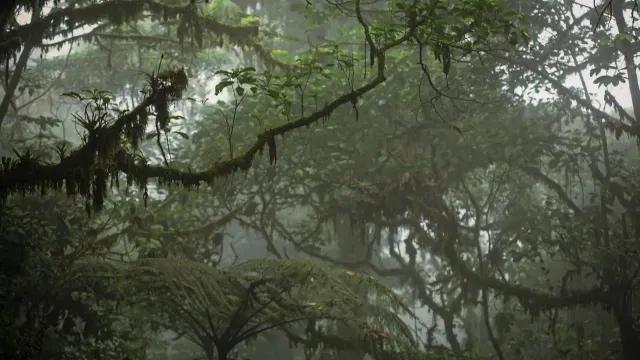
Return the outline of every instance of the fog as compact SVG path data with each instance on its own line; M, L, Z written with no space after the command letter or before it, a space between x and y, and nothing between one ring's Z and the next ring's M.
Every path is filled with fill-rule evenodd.
M489 0L6 0L0 10L0 359L322 360L549 359L638 359L640 355L640 156L639 6L636 0L573 1Z

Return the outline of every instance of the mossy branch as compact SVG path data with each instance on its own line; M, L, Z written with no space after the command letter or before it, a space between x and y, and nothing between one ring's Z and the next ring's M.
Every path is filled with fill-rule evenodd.
M521 285L503 281L487 275L480 274L472 269L459 255L455 245L458 238L458 225L454 212L446 205L442 199L437 199L438 205L442 213L436 216L433 220L439 224L443 238L443 254L454 271L471 282L493 290L502 295L516 298L525 310L535 315L545 310L578 306L583 305L604 305L608 302L605 292L597 286L590 289L576 290L566 290L561 294L551 294Z
M47 15L36 21L16 27L5 32L0 37L0 60L12 56L20 50L22 44L34 34L40 34L40 39L52 39L72 33L74 29L78 29L85 25L98 24L106 20L111 24L116 25L136 19L146 11L159 19L168 19L193 13L191 4L180 6L171 6L151 0L116 0L79 7L75 6L70 6L60 9L55 9ZM196 15L196 19L205 29L214 34L227 36L232 43L240 45L247 44L249 40L256 37L259 31L259 25L236 26L222 23L210 17ZM79 36L72 36L65 39L59 40L54 43L58 46L67 41L79 40ZM91 38L95 34L87 34L85 38ZM48 45L40 43L36 47Z

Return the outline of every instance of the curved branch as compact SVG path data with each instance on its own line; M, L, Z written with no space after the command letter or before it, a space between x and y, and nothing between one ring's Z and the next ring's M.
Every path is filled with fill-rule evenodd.
M556 193L565 204L578 215L581 215L583 212L581 208L576 205L574 201L573 201L559 184L536 168L531 166L519 166L518 168L525 173L535 179L539 180Z
M229 160L215 163L208 169L196 172L136 162L133 155L118 147L110 154L99 154L109 160L109 167L101 170L94 168L95 157L102 142L117 144L126 126L134 123L140 117L146 117L147 108L167 101L169 89L163 89L150 95L131 111L115 120L113 124L95 131L94 141L90 141L56 164L41 164L32 158L27 161L12 161L5 158L0 174L0 197L4 198L7 194L19 191L34 191L39 186L43 191L49 188L59 189L65 182L68 193L73 193L77 190L68 186L80 177L81 182L80 193L88 199L95 192L99 196L93 198L95 208L100 210L107 176L119 172L127 174L143 186L148 179L155 178L161 181L191 186L204 182L211 183L214 179L242 170L249 169L256 155L268 146L271 163L277 161L276 144L276 137L327 118L341 105L356 102L358 98L385 82L385 52L392 47L388 43L383 49L376 52L378 67L377 75L362 86L343 94L313 113L282 125L265 131L258 136L254 144L242 154ZM397 45L401 44L409 38L409 34L392 42Z
M3 33L0 39L0 50L0 57L12 53L16 43L20 44L34 34L39 34L41 39L51 38L57 35L53 31L64 23L67 28L63 31L68 33L77 28L104 20L109 20L113 23L117 24L136 17L146 10L159 17L174 16L190 11L192 5L172 6L151 0L117 0L94 4L82 7L70 6L60 9L55 9L45 16L31 23L20 26ZM258 35L259 27L255 25L247 26L239 26L224 24L212 18L198 15L198 20L204 27L215 34L225 35L236 44L245 44L247 40ZM61 40L55 43L56 45L85 36L85 34L79 36ZM36 47L44 45L40 43ZM43 44L47 46L52 44Z
M607 300L605 292L597 287L584 290L569 290L564 294L557 295L544 292L517 284L512 284L487 275L477 274L459 255L455 247L458 237L458 225L454 212L447 206L442 198L433 197L442 213L437 215L433 220L439 225L443 238L443 254L449 262L453 270L465 278L484 287L490 288L504 295L515 297L526 310L534 314L544 310L556 308L563 308L581 305L606 304Z
M205 182L209 183L219 177L231 174L240 170L248 170L257 154L262 152L265 146L269 147L270 154L275 153L275 138L286 134L296 129L309 126L318 121L329 117L339 106L353 102L385 81L384 68L385 58L384 53L379 52L377 56L379 64L379 71L376 77L366 84L350 92L343 94L314 113L277 127L265 131L258 136L254 144L242 154L229 160L218 162L206 170L197 172L189 172L167 167L136 163L131 155L120 152L116 162L118 170L140 179L157 178L165 181L179 183L188 186Z

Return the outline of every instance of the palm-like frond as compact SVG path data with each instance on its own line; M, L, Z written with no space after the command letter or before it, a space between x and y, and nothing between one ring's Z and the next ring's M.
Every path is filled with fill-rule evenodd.
M222 269L183 259L143 259L125 270L125 277L131 281L132 298L166 317L165 326L186 334L202 346L207 342L214 343L216 347L231 347L262 332L277 328L288 327L308 321L321 322L326 325L339 322L350 325L361 333L360 346L371 351L401 351L415 347L415 340L411 330L400 317L401 313L412 315L395 293L372 277L339 269L320 263L302 260L281 260L265 259L253 260Z

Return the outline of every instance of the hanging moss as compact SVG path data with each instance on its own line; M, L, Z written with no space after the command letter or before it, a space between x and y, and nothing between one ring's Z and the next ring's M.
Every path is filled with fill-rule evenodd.
M267 145L271 162L275 164L277 158L275 137L322 120L328 120L332 112L373 89L385 81L383 65L379 65L378 76L362 86L336 98L314 113L266 131L259 135L255 143L240 156L226 161L215 162L207 170L194 172L164 166L150 165L136 159L124 143L135 149L144 133L145 121L149 119L148 108L152 107L156 113L155 119L162 130L167 129L170 119L169 104L180 97L189 82L183 69L151 74L143 91L145 98L140 104L130 111L115 118L108 117L103 111L96 118L86 119L81 115L76 116L88 132L85 143L55 164L34 164L23 159L8 162L0 174L0 194L3 198L12 193L34 191L36 185L45 183L45 187L58 189L64 186L69 194L76 193L92 202L95 209L99 209L103 204L107 178L117 176L120 171L126 174L128 184L134 183L143 188L151 177L166 184L179 184L186 187L196 187L202 182L210 183L217 177L226 176L235 172L248 170L258 152ZM198 21L204 28L216 34L224 33L231 42L250 47L249 39L258 34L258 26L237 27L222 24L212 19L199 17ZM68 8L51 15L57 19L73 19L75 8ZM94 9L84 9L84 17L98 16ZM131 18L142 8L131 7ZM135 1L109 2L109 4L140 3ZM164 9L162 4L149 5L155 10ZM384 53L379 53L379 63L384 65ZM178 12L182 14L187 8L183 7ZM94 107L89 110L101 112ZM22 26L21 31L30 28Z
M200 23L203 29L206 29L215 34L222 34L226 35L230 42L240 46L249 44L251 39L257 38L259 32L259 28L257 25L253 26L232 26L221 23L211 18L204 18L200 18Z
M107 172L103 169L96 169L95 174L93 180L93 192L92 196L94 209L98 210L102 209L106 195L107 188L106 183L108 176Z
M196 6L192 3L181 6L173 6L149 0L115 0L107 2L96 3L84 6L71 5L48 14L36 22L14 27L0 36L0 61L4 61L8 58L15 56L29 39L38 39L34 47L41 47L44 53L50 45L43 45L41 40L53 40L57 46L78 40L90 41L94 35L90 34L83 36L74 37L73 32L79 27L108 21L109 24L118 25L136 20L146 11L152 14L152 19L160 20L165 22L180 19L180 25L178 29L178 36L181 42L184 37L191 36L193 42L202 47L204 43L205 30L211 32L214 37L227 35L232 42L239 45L244 44L258 35L258 25L238 26L223 24L212 18L202 16L198 14ZM65 39L59 41L60 36Z
M125 125L125 136L127 140L135 150L138 148L140 141L144 135L145 129L148 122L148 113L146 109L141 110L137 117L136 117L135 121L127 122Z
M92 210L100 210L103 206L107 188L107 178L117 176L119 169L113 162L118 153L123 151L121 147L122 140L128 141L134 148L141 141L149 117L147 107L152 106L168 109L168 103L174 94L181 93L185 85L183 78L177 87L170 79L161 83L144 101L131 111L115 119L111 119L111 114L98 101L104 101L104 93L92 93L87 97L74 93L70 94L85 101L89 101L82 115L75 115L88 132L85 144L69 154L61 153L59 164L43 164L29 153L18 154L17 159L3 158L0 173L0 195L3 200L11 193L19 193L24 194L36 191L44 192L48 189L58 190L64 187L68 195L78 194L90 202ZM147 176L139 176L133 180L141 186L146 185Z
M8 59L12 57L21 50L22 46L22 41L17 38L12 38L4 40L0 39L0 62L4 63Z

